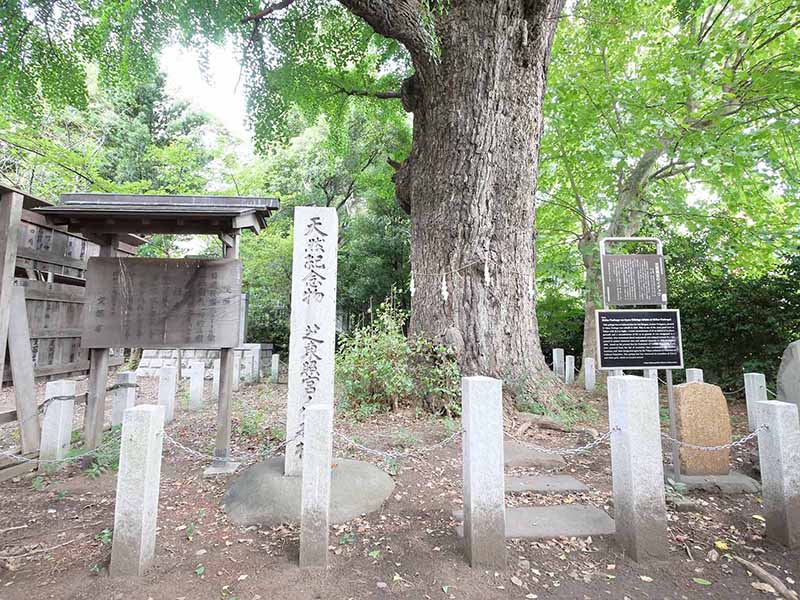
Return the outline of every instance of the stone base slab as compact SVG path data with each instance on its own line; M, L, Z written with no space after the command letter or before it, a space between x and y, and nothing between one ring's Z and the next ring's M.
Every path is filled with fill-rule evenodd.
M212 477L220 475L229 475L235 473L241 463L237 462L223 462L225 463L213 464L204 470L203 475L205 477Z
M300 523L302 477L284 477L284 457L278 456L249 467L232 482L223 500L225 510L233 521L239 525L247 526L257 524L266 526L284 523ZM334 458L335 467L332 471L331 486L330 524L343 523L361 515L373 512L379 509L394 490L395 484L390 476L372 464L360 461Z
M572 504L566 505L506 508L506 539L550 539L562 537L582 537L612 535L616 532L614 520L603 511L593 506ZM455 527L459 536L463 538L463 523ZM460 514L454 512L454 519Z
M713 493L720 493L728 495L733 495L751 493L758 493L762 490L760 484L755 480L742 473L733 471L726 475L681 475L676 477L674 473L667 471L665 473L665 481L672 480L684 484L689 491L698 490Z
M574 492L579 493L588 491L588 487L573 477L566 475L555 475L551 476L528 476L514 477L510 476L505 478L505 487L506 493L516 493L531 492L543 494L548 494L569 493Z
M567 464L562 456L553 454L549 454L533 449L513 440L508 440L504 442L504 465L508 468L524 468L535 467L547 469L564 467Z

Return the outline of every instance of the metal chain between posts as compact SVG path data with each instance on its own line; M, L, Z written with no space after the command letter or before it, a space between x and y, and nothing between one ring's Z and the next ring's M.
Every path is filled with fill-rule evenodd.
M547 448L539 446L518 438L505 431L505 436L529 448L545 454L554 455L575 455L593 450L609 440L612 434L620 429L615 427L604 433L594 440L585 445L574 448Z
M165 440L169 442L176 447L188 454L202 460L210 460L220 462L243 462L249 460L260 460L275 455L293 441L299 438L297 435L282 442L275 446L270 448L268 452L260 453L245 453L240 455L227 457L218 457L215 455L202 452L189 447L176 440L165 431L164 434Z
M718 451L733 448L744 445L753 439L756 438L759 432L768 430L768 426L764 425L759 425L754 431L739 439L726 444L714 446L705 446L693 444L673 438L666 433L662 432L662 437L668 441L682 447L703 451Z
M5 451L0 451L0 455L20 463L51 464L60 464L77 461L87 456L92 456L101 452L111 445L120 441L120 437L117 436L110 439L94 449L71 456L66 457L59 459L35 459L12 453Z
M447 445L455 439L461 436L464 430L460 429L436 443L426 447L418 448L413 448L402 452L390 451L383 451L370 448L339 432L334 432L335 437L340 439L349 445L354 447L368 454L394 460L415 455L425 454L437 449L441 448Z

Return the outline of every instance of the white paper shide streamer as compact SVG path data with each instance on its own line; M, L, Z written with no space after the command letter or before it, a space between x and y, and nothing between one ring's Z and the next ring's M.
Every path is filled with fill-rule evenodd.
M446 303L448 299L449 295L449 294L446 281L446 274L444 274L442 278L441 290L441 294L444 302Z

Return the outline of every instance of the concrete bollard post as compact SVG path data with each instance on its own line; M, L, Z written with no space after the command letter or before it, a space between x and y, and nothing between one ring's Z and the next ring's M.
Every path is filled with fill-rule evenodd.
M280 358L280 354L273 354L271 358L271 370L270 377L271 383L276 384L278 383L279 378Z
M41 435L39 459L44 461L64 459L70 448L73 419L76 382L71 380L60 380L46 383L45 400L47 404L41 430ZM51 463L48 467L57 467Z
M463 458L464 540L467 560L472 567L481 568L503 567L506 562L505 529L505 495L502 394L502 382L498 379L476 376L462 378L462 424L464 431Z
M198 411L202 409L204 402L204 388L205 366L203 361L191 361L189 365L190 391L188 407L189 411Z
M239 391L240 387L241 375L241 370L242 354L238 350L234 350L233 373L233 383L232 387L233 391Z
M248 348L250 356L250 365L251 363L250 372L249 383L256 383L260 382L261 376L261 344L255 343L244 344Z
M126 371L117 373L115 380L115 389L113 389L112 406L112 426L117 426L122 424L124 411L134 406L136 397L136 372Z
M594 391L596 386L596 375L595 362L594 358L588 357L584 357L583 361L584 373L584 383L586 391Z
M252 366L253 368L252 358L251 354L249 350L245 350L241 353L240 362L240 373L242 381L246 384L252 383Z
M217 398L219 394L220 386L220 371L221 359L214 359L212 365L212 399Z
M796 404L776 401L759 401L757 405L757 425L765 425L768 429L759 431L758 436L759 457L762 485L762 494L766 519L766 534L769 539L790 548L800 547L800 426L798 422L798 408Z
M110 572L111 576L143 575L152 562L155 554L155 547L163 435L164 410L162 406L148 404L127 409L124 414L115 507L113 540Z
M324 404L314 404L306 406L303 439L301 519L299 562L301 567L326 567L328 558L330 494L332 459L332 407Z
M553 352L553 373L562 381L564 381L565 371L565 361L564 350L560 348L554 348L552 352Z
M648 369L644 370L644 376L647 378L652 379L658 381L658 370L656 369Z
M668 554L666 511L657 382L651 379L632 376L615 376L608 379L609 423L613 431L611 438L612 478L617 542L633 560L640 562L650 559L666 559Z
M565 358L565 383L570 385L574 384L575 376L575 357L572 355L567 355Z
M690 383L697 382L702 383L704 382L703 373L702 369L693 368L689 368L685 370L686 379L686 383Z
M745 373L744 376L746 401L748 424L748 432L754 432L757 426L757 402L768 401L765 375L761 373Z
M164 425L171 423L174 419L176 399L177 383L177 368L172 366L162 366L159 371L158 404L164 408Z

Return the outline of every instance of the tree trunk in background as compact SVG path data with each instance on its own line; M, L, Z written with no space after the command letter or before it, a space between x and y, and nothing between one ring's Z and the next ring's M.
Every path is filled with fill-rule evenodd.
M599 367L599 359L597 352L596 319L595 310L603 307L602 284L599 245L598 237L591 232L586 232L579 242L579 246L585 270L584 297L585 310L582 357L594 358L596 367ZM596 383L601 383L605 375L603 371L596 370ZM584 360L581 360L581 367L579 377L580 384L584 381Z
M534 200L543 99L551 44L561 3L531 3L509 0L490 2L467 0L449 4L445 14L437 17L436 28L442 53L439 62L415 61L416 75L404 85L404 104L415 114L412 153L396 174L399 202L410 210L412 226L411 256L415 288L412 304L411 331L441 341L456 350L463 375L483 375L528 382L535 389L552 390L552 382L540 348L533 290L535 221Z

